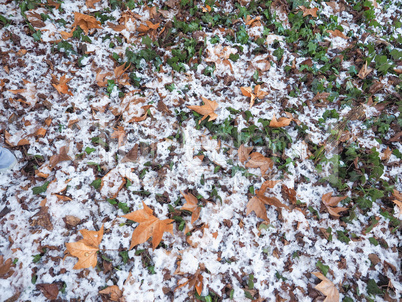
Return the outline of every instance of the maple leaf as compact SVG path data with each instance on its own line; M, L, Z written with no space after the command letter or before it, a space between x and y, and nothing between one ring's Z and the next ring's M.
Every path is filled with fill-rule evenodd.
M102 27L100 26L101 22L97 21L95 17L75 12L74 15L74 22L72 25L73 29L77 26L81 26L80 27L85 33L85 35L88 35L88 30L90 29L97 28L101 29ZM75 29L71 30L74 31L74 30Z
M307 8L304 6L299 6L300 10L301 9L303 13L303 17L310 15L314 17L317 17L317 13L318 9L317 7L313 8Z
M52 84L60 94L68 94L72 96L73 95L71 91L69 91L70 87L66 84L73 78L66 78L66 75L64 75L59 79L61 80L57 81L56 77L53 74L52 76L52 81L56 83L59 82L57 83L59 84Z
M138 224L132 235L132 239L130 249L137 245L146 242L152 236L152 246L154 250L157 247L161 240L164 232L170 232L173 236L173 224L170 224L175 220L169 219L161 220L151 214L154 212L142 201L144 208L130 213L121 217L140 223Z
M91 231L84 229L80 231L83 237L84 238L77 242L71 243L66 243L67 255L74 256L78 258L78 262L74 265L73 269L80 269L92 267L95 267L97 263L97 253L99 250L99 245L103 237L104 227L103 224L99 231Z
M243 163L247 160L248 160L250 152L252 151L254 147L246 147L242 144L239 148L238 150L238 154L239 160L242 164Z
M179 285L178 285L176 289L186 286L188 284L190 288L192 288L194 287L198 295L200 296L202 292L203 286L203 277L201 274L199 268L196 273L193 276L183 283Z
M268 93L261 90L261 86L260 85L256 85L254 88L254 93L252 92L252 88L250 87L241 87L240 89L244 96L249 97L250 97L250 109L254 104L254 102L256 98L263 99Z
M67 155L69 149L68 146L64 146L59 149L59 154L54 155L50 157L49 164L50 168L54 168L57 164L63 161L65 161L72 160L70 156Z
M108 286L108 287L98 292L101 294L103 294L110 295L110 300L113 301L119 301L123 294L123 291L119 289L120 288L116 285L111 285L113 286Z
M316 289L323 293L326 297L324 301L325 302L339 302L339 292L335 285L335 284L325 277L322 273L318 272L313 272L314 275L323 281L314 287Z
M282 127L289 126L290 122L294 119L293 118L289 118L281 117L277 120L275 115L274 113L272 120L270 122L269 127L277 128Z
M218 103L215 101L211 101L203 97L201 97L204 103L204 105L200 106L187 106L188 108L197 112L198 113L203 115L203 118L198 122L200 123L209 116L209 121L213 121L214 120L219 116L214 112L218 106Z
M341 212L347 210L347 208L343 207L336 207L337 204L341 201L347 198L346 196L342 197L332 197L332 192L328 192L330 193L327 193L322 196L322 200L328 211L330 215L335 217L338 218L340 217L339 212Z
M118 140L118 148L119 148L125 144L126 134L124 127L118 126L116 130L115 128L114 131L111 136L111 138L117 138Z
M247 217L253 210L255 212L256 216L264 220L265 221L269 221L266 210L264 202L256 196L253 196L249 201L246 207L247 211L246 212Z
M128 81L129 81L129 75L123 73L130 67L130 63L126 68L124 63L114 69L114 73L118 83L119 83L126 86L130 85Z
M261 153L257 152L255 152L250 155L250 160L244 165L248 168L260 168L262 177L264 174L265 176L266 171L269 169L273 167L273 161L269 158L264 157Z
M197 198L193 195L189 193L185 193L181 191L181 193L185 199L186 201L186 203L182 206L181 210L187 210L191 212L192 212L191 220L191 224L192 224L198 219L200 215L201 207L198 207L198 202Z

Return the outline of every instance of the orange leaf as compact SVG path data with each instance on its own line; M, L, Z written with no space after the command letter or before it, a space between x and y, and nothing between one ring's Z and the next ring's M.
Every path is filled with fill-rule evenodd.
M327 32L331 34L332 37L340 37L344 39L348 39L349 38L342 33L342 32L337 29L333 31L331 30L327 30Z
M242 164L243 163L247 160L248 160L250 152L252 151L254 147L246 147L242 144L239 148L238 150L238 154L239 160Z
M339 212L346 211L347 209L348 208L342 207L336 207L337 204L341 201L347 198L346 196L342 197L332 197L332 192L328 192L330 193L327 193L322 196L322 200L327 209L331 216L338 218L340 217Z
M326 302L339 302L339 292L335 285L335 284L325 277L322 273L318 272L313 272L314 275L323 281L314 287L316 289L323 293L326 297L327 298L323 301Z
M261 153L257 152L255 152L250 155L251 159L247 162L245 166L248 168L260 168L261 172L261 175L265 175L266 171L271 168L273 167L273 161L269 158L264 157Z
M181 190L181 193L185 199L186 201L186 203L182 206L181 210L187 210L191 212L192 212L191 223L192 224L199 218L201 209L202 208L198 207L198 202L197 198L193 195L189 193L183 193Z
M299 7L303 12L303 17L310 15L314 17L317 17L317 13L318 9L317 7L313 8L311 8L309 9L304 6L299 6Z
M213 121L214 120L219 116L214 112L218 106L218 103L214 101L211 101L203 97L201 97L204 103L204 105L200 106L187 106L188 108L197 112L198 113L203 115L203 118L201 119L199 123L201 123L201 121L205 119L209 116L209 121Z
M68 94L72 96L73 95L71 91L69 91L69 88L67 84L72 78L66 78L66 76L64 75L60 78L59 83L60 84L52 84L57 90L60 94ZM55 76L53 75L52 74L53 81L57 83L57 80Z
M71 27L80 26L81 28L85 33L85 35L88 35L88 31L89 29L98 28L103 28L100 26L101 22L99 21L97 21L95 17L75 12L74 15L74 22Z
M74 269L80 269L92 267L95 267L97 263L97 251L99 251L99 245L103 237L104 227L103 224L99 231L91 231L84 229L80 231L83 237L80 241L72 243L66 243L66 246L68 255L75 256L80 260L75 264Z
M169 219L161 220L151 214L153 211L143 202L144 209L139 210L135 211L121 217L125 218L139 223L132 235L132 239L130 249L137 245L146 242L152 236L152 246L154 250L158 245L162 239L164 232L170 232L173 236L173 224L170 223L175 220Z
M14 272L11 268L13 265L14 267L12 259L10 258L5 261L4 260L3 255L0 255L0 278L6 279L7 278L11 276Z
M74 33L75 28L73 28L70 33L63 31L61 31L59 32L63 39L66 40L72 37L73 35L73 31Z
M288 118L282 117L277 120L275 115L274 113L272 120L270 122L269 126L275 128L283 127L288 126L293 119L292 118Z
M88 8L92 8L95 9L94 4L99 2L102 0L86 0L86 5Z
M119 289L120 288L116 285L112 285L114 286L110 286L98 292L101 294L111 295L110 296L110 300L113 301L119 301L123 294L123 291Z

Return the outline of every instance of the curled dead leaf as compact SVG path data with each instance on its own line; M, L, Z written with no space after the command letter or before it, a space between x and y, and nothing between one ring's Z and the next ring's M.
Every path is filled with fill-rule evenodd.
M335 285L335 284L325 277L322 273L318 272L314 272L311 274L313 274L322 281L322 282L315 286L315 290L316 289L323 293L326 297L327 298L323 301L326 302L339 302L339 292Z

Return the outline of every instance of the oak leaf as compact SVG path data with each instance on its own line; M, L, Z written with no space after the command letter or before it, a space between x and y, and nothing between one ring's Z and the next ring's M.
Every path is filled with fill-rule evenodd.
M274 113L272 120L270 122L269 127L277 128L282 127L289 126L293 118L288 118L290 117L284 118L286 117L281 117L278 119L277 120L275 115Z
M260 85L256 85L254 88L254 92L252 92L252 88L250 87L241 87L240 89L244 96L249 97L250 97L250 108L253 106L256 98L263 99L268 93L261 90L261 86Z
M318 272L313 272L314 275L321 280L323 281L314 287L316 289L323 293L326 297L327 298L323 301L326 302L339 302L339 292L335 285L335 284L325 277L322 273Z
M347 198L346 196L340 197L332 197L332 192L328 192L330 193L327 193L322 196L322 200L328 211L331 216L338 218L340 217L339 212L341 212L347 210L347 208L343 207L336 207L339 202Z
M209 116L209 121L213 121L214 120L219 116L214 112L218 106L218 103L215 101L211 101L203 97L201 97L204 103L204 105L200 106L187 106L188 108L197 112L198 113L203 115L203 118L198 122L200 123Z
M76 269L80 269L92 267L95 267L97 263L97 253L99 250L99 245L103 237L104 227L103 224L99 231L91 231L84 229L80 231L83 237L84 238L76 242L70 243L66 243L67 255L76 257L80 260L76 263L73 268Z
M49 164L50 168L54 168L57 164L63 161L65 161L72 160L70 156L67 154L69 149L68 146L64 146L59 149L59 154L54 155L50 157Z
M193 195L189 193L185 193L181 191L181 193L185 199L186 201L186 203L182 206L181 210L187 210L191 212L192 212L191 220L191 224L192 224L198 219L200 215L201 207L198 207L198 202L197 198Z
M265 221L269 221L269 220L267 216L267 212L265 207L265 203L260 199L256 196L253 196L249 201L246 207L247 211L246 212L247 217L253 210L255 212L256 216L264 220Z
M264 157L261 153L257 152L255 152L250 155L250 160L244 165L248 168L260 168L262 177L264 174L265 176L266 171L269 169L273 167L273 161L269 158Z
M238 152L239 161L243 163L250 157L249 155L250 153L253 149L253 147L245 147L243 144L239 147Z
M143 202L143 209L135 211L121 217L125 218L139 223L132 235L132 239L130 249L137 245L146 242L152 236L152 246L154 250L158 245L162 239L164 232L170 232L173 236L173 224L170 224L175 220L169 219L161 220L151 214L154 212Z
M51 85L56 88L57 91L61 94L67 94L72 96L73 95L71 91L68 89L70 89L68 85L66 84L73 78L66 78L66 75L63 75L58 81L57 79L53 74L52 77L52 81L55 82ZM58 83L59 84L54 84L54 83Z
M119 301L123 294L123 291L119 289L120 288L116 285L111 285L113 286L108 286L108 287L98 292L101 294L103 294L110 295L110 300L113 301Z
M74 22L72 25L73 28L77 26L81 26L80 27L85 33L85 35L88 35L88 30L90 29L97 28L101 29L102 27L100 26L101 22L97 21L95 17L75 12L74 15Z

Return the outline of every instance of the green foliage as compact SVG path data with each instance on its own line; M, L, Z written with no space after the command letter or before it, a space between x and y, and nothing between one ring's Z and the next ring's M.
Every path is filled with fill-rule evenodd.
M49 181L45 181L41 186L34 187L32 188L33 194L37 194L36 195L46 192L48 186L50 182Z
M318 260L316 264L316 267L322 272L324 276L326 276L329 270L329 266L325 265L319 260Z
M90 185L94 187L95 189L99 189L101 185L102 179L100 178L95 180L90 184Z

